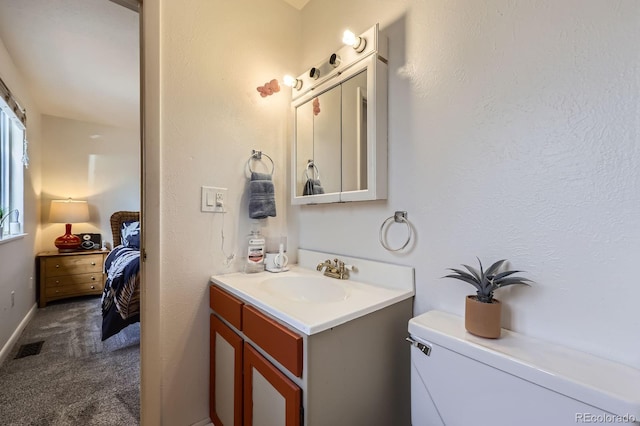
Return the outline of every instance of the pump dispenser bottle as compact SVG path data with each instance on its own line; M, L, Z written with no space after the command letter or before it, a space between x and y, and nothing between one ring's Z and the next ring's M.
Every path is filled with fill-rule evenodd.
M261 232L260 224L255 222L252 226L251 232L247 240L247 255L244 267L244 273L255 273L264 271L265 243L265 239Z

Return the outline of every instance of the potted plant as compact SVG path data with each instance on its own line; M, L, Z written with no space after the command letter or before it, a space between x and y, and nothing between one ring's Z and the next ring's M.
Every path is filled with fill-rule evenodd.
M511 270L500 271L507 259L497 261L484 271L480 258L478 260L480 268L477 270L463 263L468 272L459 269L447 268L454 272L442 278L453 278L467 282L476 288L478 294L467 296L465 307L465 327L468 332L481 337L492 338L500 338L501 324L501 302L493 297L494 291L504 286L519 284L528 285L531 280L512 275L523 271Z
M5 216L7 213L7 209L0 207L0 240L3 236L4 232L3 225L4 227L4 220Z

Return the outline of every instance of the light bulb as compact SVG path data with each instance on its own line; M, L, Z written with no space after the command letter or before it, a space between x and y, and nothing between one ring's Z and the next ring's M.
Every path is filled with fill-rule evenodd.
M354 33L349 30L346 30L343 35L343 39L342 40L344 44L351 46L359 53L363 52L366 46L366 41L364 38L356 36Z
M283 79L283 81L286 86L293 87L295 83L295 78L289 75L285 75Z
M353 46L356 41L356 37L354 33L349 30L345 30L343 35L343 39L342 40L344 44L351 46Z
M284 84L288 86L296 89L299 90L302 88L302 81L295 78L289 75L285 75L283 79Z
M335 68L339 66L341 62L341 60L340 56L335 53L334 53L330 56L329 63L330 65Z

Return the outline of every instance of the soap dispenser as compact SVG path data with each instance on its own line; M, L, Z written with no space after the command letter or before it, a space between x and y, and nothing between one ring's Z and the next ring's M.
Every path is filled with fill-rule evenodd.
M244 273L255 273L264 271L265 243L265 239L261 232L260 223L254 222L250 233L247 240L247 255L244 267Z

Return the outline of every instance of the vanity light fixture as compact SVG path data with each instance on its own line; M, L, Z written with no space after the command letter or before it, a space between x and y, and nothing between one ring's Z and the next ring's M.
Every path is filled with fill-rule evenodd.
M349 30L345 30L342 40L344 44L351 46L359 53L363 52L366 47L366 39L357 36Z
M303 85L303 81L299 79L297 79L289 75L285 75L283 80L284 84L297 90L301 89Z
M309 75L310 78L314 80L316 80L318 79L320 75L320 71L318 68L314 67L313 66L310 70Z

